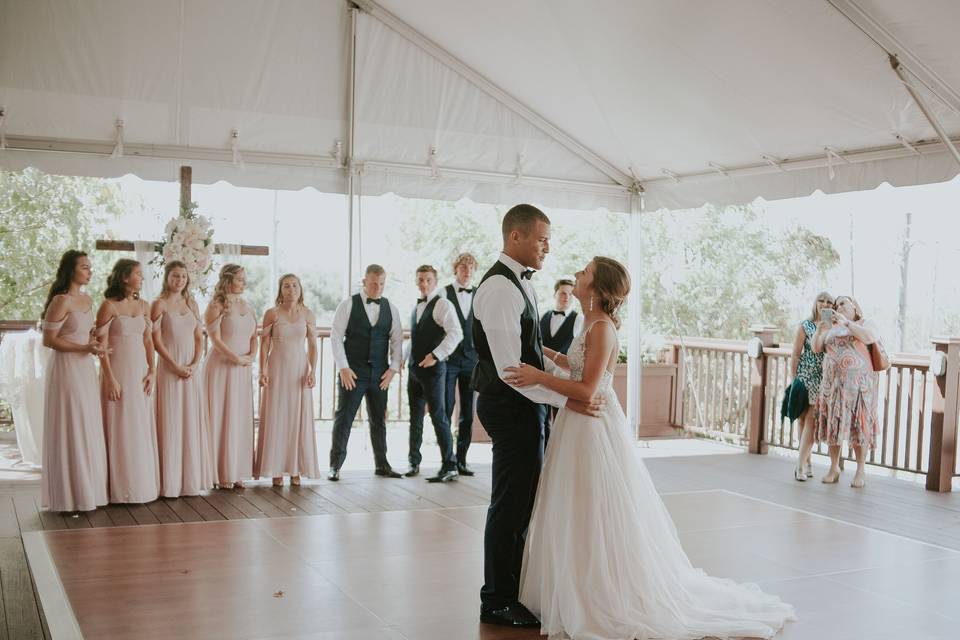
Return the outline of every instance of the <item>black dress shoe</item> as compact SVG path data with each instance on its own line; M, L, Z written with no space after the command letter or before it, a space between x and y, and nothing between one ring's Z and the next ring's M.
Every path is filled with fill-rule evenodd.
M455 480L458 476L458 472L453 468L445 470L441 469L436 476L428 477L427 481L432 483L449 482Z
M493 609L481 607L480 619L483 623L520 628L534 628L540 626L540 622L523 606L518 603L501 608Z
M475 472L466 464L458 464L457 468L459 475L470 477L474 476Z
M419 474L419 465L411 465L408 469L403 475L406 477L413 477Z
M394 470L390 467L384 467L375 469L375 475L383 477L392 478L400 478L403 476Z
M334 482L339 481L340 477L340 473L338 469L332 468L328 471L327 479Z

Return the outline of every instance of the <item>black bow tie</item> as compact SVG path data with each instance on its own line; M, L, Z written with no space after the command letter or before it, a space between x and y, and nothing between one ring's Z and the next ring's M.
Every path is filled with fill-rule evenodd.
M421 298L418 298L417 301L418 304L427 302L427 298L425 297Z
M474 289L475 288L471 288L459 287L458 289L458 293L460 292L473 293Z
M566 312L564 311L553 310L552 313L555 315L565 316Z
M369 298L366 300L366 304L372 304L381 305L382 303L382 299L375 299Z
M535 272L535 271L531 269L523 271L520 275L521 279L530 279Z

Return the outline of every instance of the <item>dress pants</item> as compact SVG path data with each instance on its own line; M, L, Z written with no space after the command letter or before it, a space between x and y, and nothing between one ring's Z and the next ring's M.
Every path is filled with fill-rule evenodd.
M376 468L388 468L386 434L387 391L379 389L380 379L386 370L369 370L365 372L357 371L356 386L351 390L346 390L338 378L338 404L334 419L332 443L330 454L330 468L340 469L346 457L348 441L354 420L362 402L365 397L369 423L371 443L374 452Z
M525 536L531 515L543 460L546 406L531 402L512 389L497 393L481 393L478 398L477 413L492 442L492 488L484 535L484 584L481 590L481 601L484 608L495 609L517 602L521 567Z

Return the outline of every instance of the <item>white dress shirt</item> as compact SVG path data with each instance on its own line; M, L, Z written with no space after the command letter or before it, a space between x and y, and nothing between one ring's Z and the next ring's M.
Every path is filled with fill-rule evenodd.
M463 287L457 282L455 281L450 285L454 288L460 308L465 318L469 316L475 290L468 292L464 291L464 293L458 290Z
M474 296L474 314L481 324L487 339L495 366L501 379L506 376L505 367L520 365L521 351L521 332L519 319L525 308L524 296L508 278L497 274L486 279L476 290ZM549 404L559 408L566 404L566 397L541 385L533 385L515 389L520 393L535 403ZM529 280L521 278L520 274L526 270L522 265L502 252L498 259L515 273L535 310L534 321L539 323L536 294ZM554 373L556 368L553 362L545 357L544 365L547 372Z
M433 298L439 297L434 307L432 316L434 321L444 329L445 334L443 340L432 352L437 361L444 361L452 354L463 338L463 332L455 310L451 302L444 296L440 296L440 287L427 294L425 302L418 302L416 308L416 322L420 322L424 310ZM412 345L412 341L405 349L404 356L408 356Z
M352 309L353 296L338 304L333 320L331 330L331 350L338 370L349 367L344 346L345 335ZM399 373L403 357L403 334L400 314L396 306L389 303L392 321L389 338L389 368ZM368 297L361 291L360 296L365 311L372 326L376 325L380 316L381 304L367 304Z
M550 337L555 336L561 326L570 314L574 312L574 310L568 308L563 315L556 313L556 310L551 311L550 328ZM584 322L582 313L578 313L575 319L573 330L574 337L579 336L582 330Z

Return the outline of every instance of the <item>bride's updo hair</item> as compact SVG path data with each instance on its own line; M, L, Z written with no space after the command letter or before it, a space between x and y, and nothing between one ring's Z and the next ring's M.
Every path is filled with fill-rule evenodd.
M628 271L620 262L611 258L600 256L593 257L594 270L592 286L602 311L611 317L616 327L620 327L619 311L630 291L631 283Z

